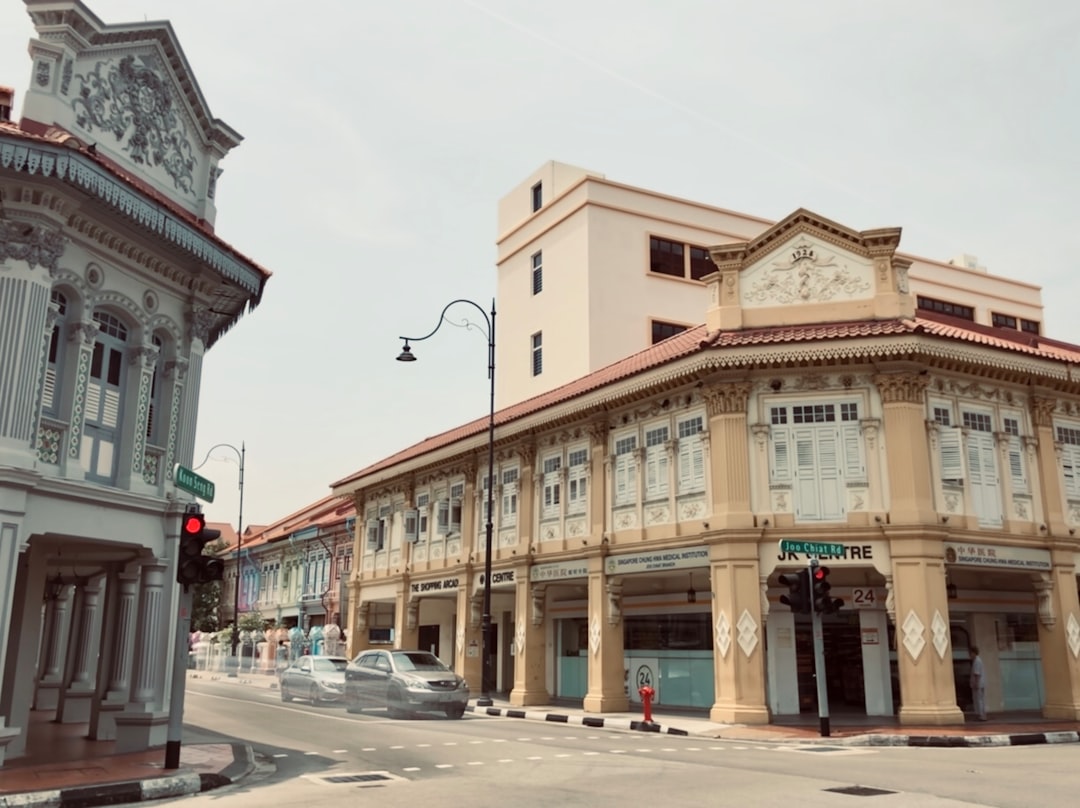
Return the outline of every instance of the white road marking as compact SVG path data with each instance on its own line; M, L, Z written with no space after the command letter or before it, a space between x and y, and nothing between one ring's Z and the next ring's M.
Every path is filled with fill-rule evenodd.
M484 765L484 761L471 761L467 763L467 765L472 766L477 766Z
M448 746L454 746L458 745L457 742L444 742L443 745Z
M529 760L541 760L544 758L541 756L530 756L525 759Z
M554 756L557 758L565 758L570 757L570 754L564 754L558 754Z
M497 762L502 763L512 763L514 759L501 759Z
M406 772L411 772L420 771L420 767L407 767L402 770Z
M304 752L305 756L315 756L319 754L318 752L312 751Z
M617 749L615 750L609 750L611 754L625 754L625 750Z
M435 768L440 769L444 769L453 768L453 764L436 764Z
M333 751L334 754L345 754L349 751L346 749L338 749Z
M361 749L364 752L370 752L377 751L375 747L366 747Z
M288 757L288 755L283 753L273 754L274 759L275 758L284 758Z
M485 742L481 740L472 740L474 741L470 741L470 744L476 745L477 744L481 744Z
M422 744L417 744L417 746L422 748L426 747L430 747L432 745L429 743L420 743Z
M601 754L598 752L592 751L588 751L583 753L586 756L593 756Z
M404 745L395 745L390 747L391 750L397 750L404 749Z

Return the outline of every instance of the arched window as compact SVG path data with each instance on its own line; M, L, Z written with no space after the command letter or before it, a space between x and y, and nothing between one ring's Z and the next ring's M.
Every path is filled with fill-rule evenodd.
M117 318L107 313L95 312L92 317L99 327L99 333L93 349L85 410L85 424L82 442L82 463L89 480L112 484L116 477L124 385L126 376L124 358L128 334L127 327Z
M57 311L57 317L54 323L50 337L42 400L42 414L54 417L59 416L59 404L62 392L61 381L63 377L64 349L68 309L67 300L63 293L55 290L51 292L51 300Z

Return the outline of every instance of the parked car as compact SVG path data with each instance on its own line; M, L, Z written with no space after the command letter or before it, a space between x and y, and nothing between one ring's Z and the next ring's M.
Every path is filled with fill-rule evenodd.
M280 678L280 690L282 701L289 702L294 698L307 699L315 706L327 702L341 702L345 684L345 670L349 663L346 657L322 655L305 655L297 658L292 664L281 671Z
M462 718L468 702L469 692L467 683L432 653L418 650L368 650L360 653L347 667L345 674L345 704L348 712L357 712L363 707L387 707L391 717L401 717L415 712L426 711L444 712L448 718Z

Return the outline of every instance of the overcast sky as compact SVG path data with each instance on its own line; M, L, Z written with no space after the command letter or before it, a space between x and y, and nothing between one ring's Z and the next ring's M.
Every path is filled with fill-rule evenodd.
M494 294L496 201L548 159L584 166L614 180L775 220L802 206L857 229L901 225L903 251L937 259L972 253L991 271L1042 285L1047 335L1080 343L1080 273L1075 266L1080 218L1080 5L1072 0L903 0L761 0L410 0L92 0L87 4L105 23L170 19L212 112L246 137L225 160L217 194L217 235L274 273L261 306L213 347L204 364L195 465L215 443L247 444L243 523L270 523L329 493L328 484L411 443L488 412L484 338L451 329L425 344L419 363L395 363L400 334L427 333L448 301L465 296L486 305ZM17 113L31 74L26 46L34 31L21 0L0 0L0 83L17 87ZM210 519L235 523L239 515L236 457L218 449L199 472L218 483Z

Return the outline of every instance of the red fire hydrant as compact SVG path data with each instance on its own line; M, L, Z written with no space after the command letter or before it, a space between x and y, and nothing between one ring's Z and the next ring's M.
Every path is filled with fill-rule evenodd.
M651 687L646 685L639 688L638 693L643 703L644 715L644 723L652 723L651 703L656 691Z

